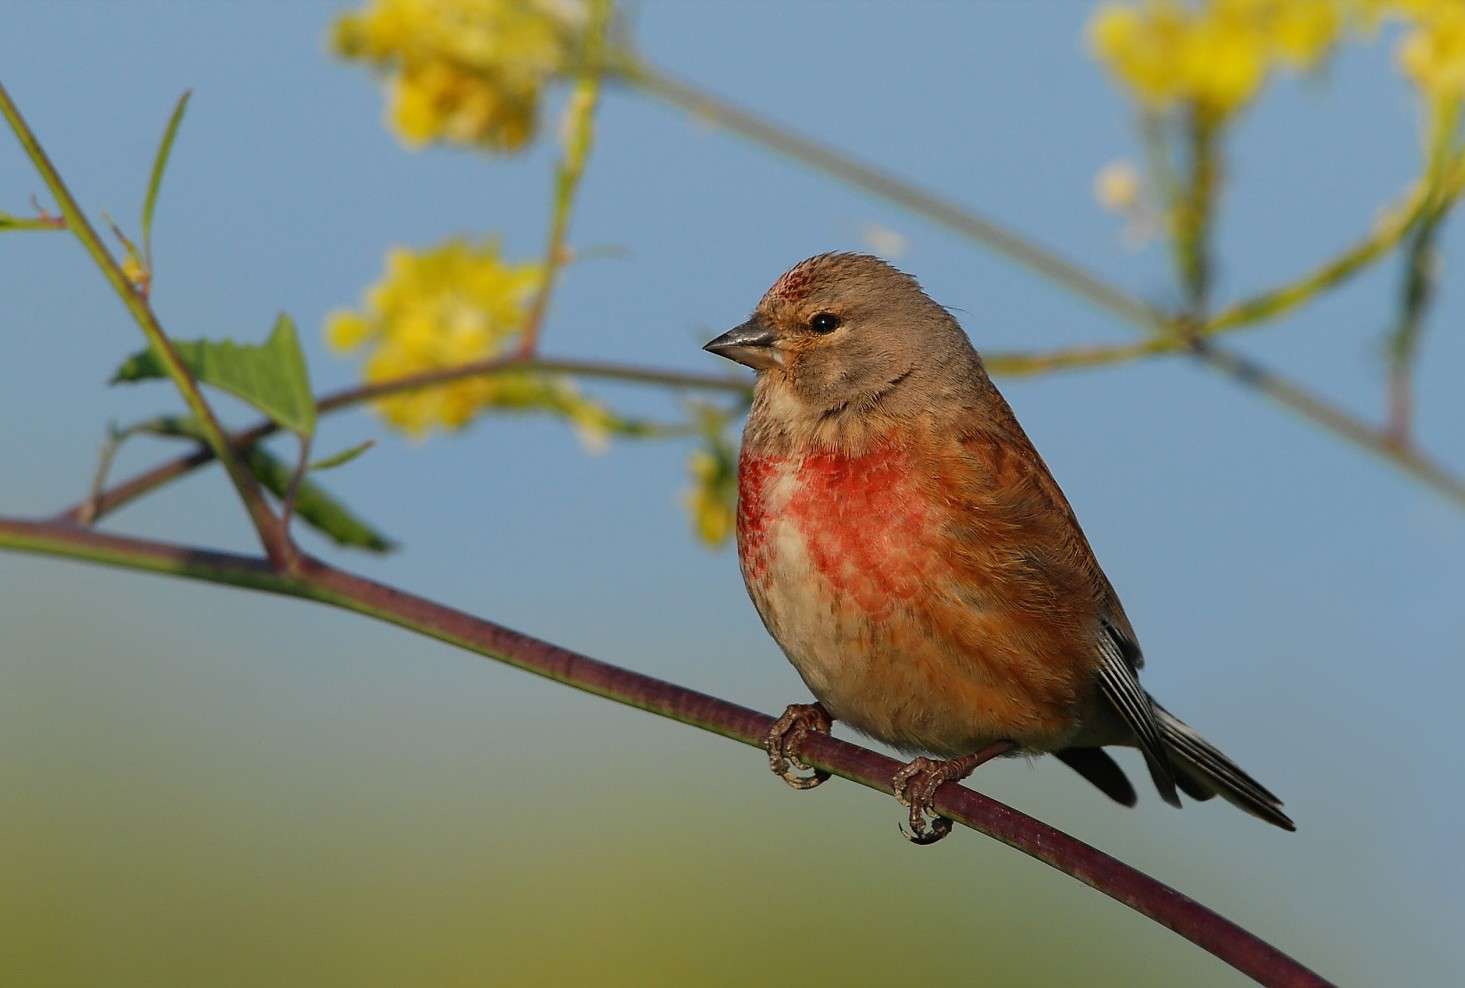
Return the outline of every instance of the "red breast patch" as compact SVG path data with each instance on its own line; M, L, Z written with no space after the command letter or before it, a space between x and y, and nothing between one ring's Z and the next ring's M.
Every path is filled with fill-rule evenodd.
M769 570L778 561L773 554L789 549L772 536L776 525L792 524L810 564L839 594L846 595L874 617L920 592L935 561L926 537L931 513L911 470L910 456L889 444L855 457L826 451L800 460L744 456L740 462L738 530L740 552L748 579L760 581L780 575Z

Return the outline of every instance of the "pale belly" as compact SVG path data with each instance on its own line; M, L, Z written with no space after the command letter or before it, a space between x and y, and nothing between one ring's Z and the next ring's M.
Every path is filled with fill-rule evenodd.
M854 459L815 458L801 462L744 459L740 472L739 547L744 579L763 621L815 696L836 719L898 748L947 756L973 752L996 740L1011 739L1034 751L1064 747L1076 728L1072 690L1041 673L1041 656L1027 656L1003 644L1001 608L983 608L979 588L953 570L942 549L942 518L930 499L914 486L901 455L886 451Z

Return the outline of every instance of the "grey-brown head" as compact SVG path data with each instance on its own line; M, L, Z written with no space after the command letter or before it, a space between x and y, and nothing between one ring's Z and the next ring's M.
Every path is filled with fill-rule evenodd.
M961 328L946 311L927 296L914 278L871 255L830 253L809 257L784 273L765 294L749 320L705 345L704 349L756 369L760 388L777 385L813 414L871 405L898 392L920 395L945 391L957 378L969 382L973 369L980 376L980 362Z

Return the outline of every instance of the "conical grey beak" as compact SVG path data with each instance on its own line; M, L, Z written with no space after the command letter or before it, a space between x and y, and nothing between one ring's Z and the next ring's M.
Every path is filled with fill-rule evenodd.
M755 318L734 328L704 345L704 350L758 370L782 366L782 352L775 347L776 339L775 334Z

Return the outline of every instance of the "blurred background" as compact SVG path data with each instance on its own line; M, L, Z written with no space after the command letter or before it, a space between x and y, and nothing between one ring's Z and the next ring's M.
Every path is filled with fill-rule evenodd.
M971 832L921 851L899 839L897 805L849 783L796 794L770 777L762 754L365 620L296 601L0 553L0 980L12 984L724 984L951 979L994 984L1222 985L1242 980L1217 960L1073 880ZM1170 883L1345 984L1447 984L1464 966L1458 729L1465 686L1465 515L1434 493L1191 362L1175 358L1004 383L1002 387L1069 496L1145 643L1147 687L1285 798L1299 833L1275 831L1219 802L1172 811L1144 785L1137 810L1115 807L1054 761L986 766L972 784ZM500 236L504 258L532 262L542 252L563 87L553 91L542 139L513 158L437 148L410 154L384 126L380 85L328 52L338 5L35 2L12 5L0 46L2 77L86 207L132 221L167 112L182 89L195 91L157 208L154 304L173 335L259 339L282 308L300 323L318 390L350 384L359 368L323 344L326 314L357 302L394 244L422 250L453 234ZM873 4L640 2L628 12L639 50L662 67L990 214L1153 302L1176 301L1165 251L1126 244L1123 222L1094 200L1094 177L1109 161L1137 158L1131 104L1085 48L1089 3ZM385 558L340 552L309 533L306 546L378 578L599 657L772 712L808 696L747 603L733 553L700 545L682 507L691 441L617 442L595 455L561 421L487 417L461 433L412 443L361 409L324 421L319 450L379 437L377 449L322 480L403 545ZM625 251L569 267L545 328L544 352L720 372L699 344L742 318L785 266L823 249L881 249L955 309L979 348L1030 349L1131 338L1126 327L986 251L635 93L608 87L570 243ZM1385 30L1377 41L1342 46L1320 74L1281 77L1233 124L1214 291L1225 300L1295 276L1359 236L1419 171L1419 109ZM166 384L109 390L102 382L142 340L74 240L29 233L0 235L3 514L41 516L84 495L106 424L174 409ZM1232 343L1372 418L1382 415L1382 333L1393 321L1401 270L1390 260L1296 315ZM1418 372L1418 442L1461 465L1465 302L1458 274L1443 280ZM220 472L207 470L111 518L113 529L247 550L252 538ZM8 134L0 142L0 205L16 214L45 189ZM628 413L675 415L676 395L590 384L585 389ZM174 449L142 440L123 449L119 477ZM1465 248L1458 223L1439 242L1447 260Z

